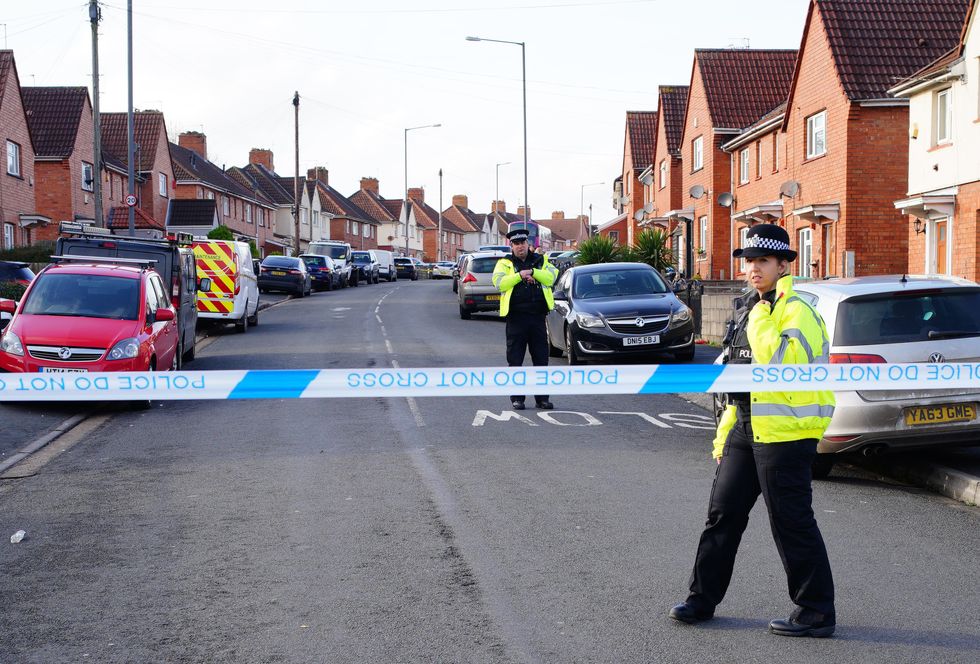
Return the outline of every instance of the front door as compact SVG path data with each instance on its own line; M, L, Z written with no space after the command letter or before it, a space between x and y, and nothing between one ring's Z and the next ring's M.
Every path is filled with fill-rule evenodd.
M940 221L936 221L934 225L935 235L935 257L936 273L941 274L947 274L947 231L948 221L944 219Z

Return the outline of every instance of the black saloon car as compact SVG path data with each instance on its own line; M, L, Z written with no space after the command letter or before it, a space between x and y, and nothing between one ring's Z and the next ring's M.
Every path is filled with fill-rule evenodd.
M304 297L312 292L312 283L311 276L303 259L298 257L268 256L261 262L261 271L258 277L258 284L261 292L275 290L293 293L299 297Z
M396 269L396 275L398 279L410 279L414 281L418 279L419 271L415 262L412 258L406 257L395 257L394 261Z
M559 357L564 351L570 364L578 364L586 360L614 358L628 356L650 356L669 352L681 360L692 360L695 352L693 318L691 310L679 300L656 270L642 263L605 263L572 267L560 276L554 287L555 307L547 316L547 329L552 356Z
M14 282L25 286L29 285L35 275L29 267L28 263L22 262L0 261L0 282Z

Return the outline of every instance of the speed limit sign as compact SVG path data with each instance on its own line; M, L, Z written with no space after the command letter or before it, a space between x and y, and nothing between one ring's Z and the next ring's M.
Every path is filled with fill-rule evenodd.
M127 206L132 207L134 207L137 203L137 199L135 195L127 195L125 201Z

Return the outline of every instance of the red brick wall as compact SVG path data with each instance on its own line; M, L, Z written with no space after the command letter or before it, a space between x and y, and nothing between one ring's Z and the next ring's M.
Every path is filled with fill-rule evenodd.
M980 281L980 181L959 185L956 198L954 214L947 242L952 244L952 257L950 263L950 274L974 281ZM907 235L909 249L908 256L908 272L916 274L927 272L926 251L927 233L916 234L913 227L914 217L904 217L905 222L908 226Z
M665 113L661 112L658 116L658 127L657 138L653 168L654 177L653 190L653 199L657 211L656 216L662 216L667 212L681 207L681 189L683 175L681 169L681 160L671 156L668 151L664 118ZM660 188L660 162L667 159L667 180L663 189Z
M38 213L50 218L53 222L45 227L39 227L36 231L35 240L55 240L59 234L59 222L73 220L72 214L74 186L79 182L74 180L69 160L60 161L40 161L35 163L36 203Z
M34 154L20 94L18 78L13 71L8 75L0 109L0 149L2 149L2 159L0 167L0 224L6 222L15 225L15 247L30 243L25 241L25 233L20 227L19 214L32 214L36 212L35 189L34 185L35 175ZM6 140L10 140L20 145L21 153L21 177L7 175L6 160ZM4 236L0 227L0 243Z
M140 205L142 209L160 223L165 223L170 198L174 195L174 175L172 163L170 158L169 145L165 130L161 129L157 138L157 144L155 158L151 168L144 168L148 171L147 180L140 188ZM167 193L165 197L160 195L158 181L160 172L167 176Z
M379 248L377 234L378 230L377 226L368 226L372 229L370 237L361 237L361 222L358 222L359 233L355 235L352 231L347 231L348 226L353 227L351 222L345 218L336 217L331 219L330 224L330 239L340 241L345 241L349 243L354 250L366 250ZM404 238L402 237L401 251L404 251ZM396 250L399 245L396 244Z
M628 228L626 218L599 232L599 234L605 237L612 237L610 233L618 233L618 239L617 241L620 246L625 246L627 241L627 236Z

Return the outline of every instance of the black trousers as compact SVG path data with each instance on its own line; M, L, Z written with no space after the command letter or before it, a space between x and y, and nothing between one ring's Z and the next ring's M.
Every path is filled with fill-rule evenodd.
M825 546L812 509L811 464L816 452L817 439L775 443L754 443L750 421L739 419L730 432L711 492L707 521L700 539L690 583L689 602L701 609L712 610L725 596L732 574L736 553L752 508L761 492L767 508L772 534L786 573L789 595L798 608L793 616L810 623L835 619L833 578Z
M510 312L506 320L506 354L508 366L522 366L526 353L529 349L533 366L548 366L549 352L545 319L546 313L528 313ZM525 395L512 395L510 400L524 403ZM536 402L548 401L548 395L535 395Z

